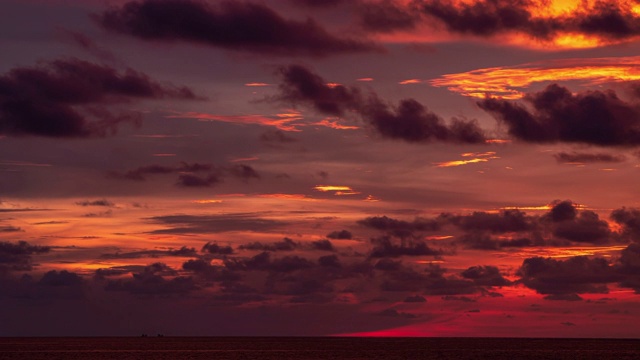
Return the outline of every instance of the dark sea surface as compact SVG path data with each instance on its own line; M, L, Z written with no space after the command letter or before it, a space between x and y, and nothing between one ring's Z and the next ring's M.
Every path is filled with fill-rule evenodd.
M123 359L281 359L360 359L364 360L417 359L507 359L511 360L528 359L640 359L640 340L612 339L556 339L488 338L341 338L331 337L319 338L297 337L155 337L141 338L110 337L88 338L0 338L0 359Z

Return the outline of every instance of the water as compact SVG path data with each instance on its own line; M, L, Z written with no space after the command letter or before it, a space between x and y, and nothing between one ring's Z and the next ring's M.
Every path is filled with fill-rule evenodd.
M121 360L138 359L170 360L189 359L311 359L360 359L364 360L421 359L507 359L511 360L528 359L596 359L600 360L609 359L623 360L628 359L640 359L640 340L610 339L514 339L492 338L340 338L268 337L165 337L132 338L105 337L101 338L0 338L0 359L28 359L32 360L47 359L117 359Z

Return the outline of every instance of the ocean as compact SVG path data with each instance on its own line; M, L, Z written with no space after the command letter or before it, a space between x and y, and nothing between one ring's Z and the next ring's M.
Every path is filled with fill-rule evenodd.
M533 359L569 359L573 360L590 359L614 359L618 360L640 359L640 340L632 339L546 339L506 338L397 338L303 337L123 337L41 338L0 338L0 359L84 359L88 360L99 359L138 360L147 359L162 360L199 359L276 359L280 360L295 359L359 359L363 360L422 359L506 359L510 360Z

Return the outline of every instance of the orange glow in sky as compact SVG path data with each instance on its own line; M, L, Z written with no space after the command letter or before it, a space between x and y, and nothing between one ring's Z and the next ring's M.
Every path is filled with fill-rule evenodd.
M429 81L431 85L438 87L446 87L451 91L466 96L481 98L492 96L507 99L518 99L522 97L526 88L535 83L553 82L575 80L583 81L585 85L596 85L611 82L640 80L640 57L634 56L632 57L584 59L567 59L525 64L513 67L500 67L480 69L462 73L448 74Z

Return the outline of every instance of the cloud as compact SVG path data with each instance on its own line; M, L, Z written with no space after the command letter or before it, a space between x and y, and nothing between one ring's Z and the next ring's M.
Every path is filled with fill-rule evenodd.
M198 255L194 248L189 248L183 245L180 249L158 250L148 250L129 252L125 252L123 253L119 252L108 254L103 254L99 257L106 259L129 259L149 257L153 258L167 256L186 257L190 257Z
M582 256L569 258L565 260L537 257L525 259L518 272L524 285L542 294L550 294L554 295L580 293L604 293L608 291L606 284L617 280L621 277L616 274L613 267L603 258L590 258Z
M633 86L640 77L638 66L640 62L640 57L635 56L627 57L577 58L547 60L513 66L485 68L477 69L461 73L446 74L429 81L432 86L444 87L453 92L466 96L483 99L488 96L512 100L519 99L525 96L524 90L537 83L568 81L573 81L583 85L601 85L607 83L626 83L631 93L636 93L637 86Z
M181 162L179 165L174 166L156 165L157 164L143 166L123 172L117 171L110 171L106 174L108 178L137 181L146 181L150 175L174 174L178 174L175 185L181 187L208 187L222 182L225 177L231 176L244 181L251 179L260 179L260 175L252 166L241 164L235 164L224 167L220 167L209 164Z
M311 244L312 248L316 250L327 251L335 251L335 249L333 245L330 240L325 239L321 239L323 240L319 240L311 242Z
M161 263L154 263L144 268L144 270L138 273L133 273L131 278L126 279L108 280L105 285L105 290L110 291L121 291L139 295L156 295L179 294L185 294L195 290L198 288L191 277L175 276L168 280L163 276L173 276L177 273L165 264Z
M111 207L115 206L115 204L105 199L100 199L102 200L97 200L91 201L87 200L75 202L77 203L74 204L85 207L90 206L96 206Z
M618 163L626 161L626 157L622 155L618 155L603 153L577 153L575 152L571 153L561 152L553 155L559 163Z
M376 216L374 217L369 217L358 221L357 223L363 226L385 232L393 236L401 238L405 238L413 236L415 232L426 231L435 231L440 230L442 223L436 219L429 219L417 217L411 222L390 218L386 216Z
M389 236L384 236L382 237L370 239L374 246L369 255L372 258L389 257L412 256L430 256L441 255L441 251L430 248L425 242L417 240L406 242L403 241L401 244L396 244Z
M127 122L138 124L142 115L134 112L112 113L105 107L109 104L130 102L135 99L155 99L168 97L183 99L197 99L189 88L161 85L142 73L129 69L121 73L113 68L72 58L47 62L35 67L14 68L0 77L0 134L12 136L37 136L63 138L94 137L102 137L115 132L120 123Z
M352 233L347 230L342 230L338 231L334 231L326 235L327 238L337 240L349 240L353 238L353 237Z
M150 217L145 219L151 222L170 226L170 228L154 230L149 233L155 234L168 234L219 233L233 231L256 231L258 232L267 231L286 226L288 223L282 221L264 218L258 213L229 213L218 215L167 215Z
M285 19L264 4L235 1L222 1L215 5L196 0L164 0L158 1L144 0L142 1L131 1L119 7L113 7L92 17L104 29L150 41L182 41L203 44L233 50L250 52L260 54L286 56L297 55L317 57L345 53L381 51L379 47L370 42L331 34L309 17L305 22Z
M284 238L283 240L278 242L266 244L259 242L255 242L239 246L238 249L243 250L273 251L292 251L299 247L300 244L296 242L289 238Z
M608 241L611 234L608 223L604 220L600 220L598 214L591 211L586 210L581 212L576 218L570 221L565 221L556 223L552 233L557 237L577 242L600 243Z
M415 28L420 19L419 14L393 0L382 0L373 2L363 2L358 4L358 14L360 18L360 24L366 31L385 33L397 31L402 31L411 30Z
M20 232L24 231L22 228L13 226L0 226L0 233Z
M613 210L610 217L613 221L622 226L622 235L626 237L631 241L640 242L640 209L634 208L627 208L623 207L618 209Z
M233 253L233 248L230 246L221 246L214 242L208 242L202 247L202 252L207 252L205 253L213 254L228 255Z
M267 143L278 143L283 144L297 142L297 139L287 135L283 131L279 130L267 130L260 135L260 141Z
M524 212L515 209L513 210L503 210L499 213L475 212L469 215L460 215L444 214L440 217L446 220L463 230L468 231L487 231L493 233L519 232L531 229L531 223Z
M502 0L452 1L428 0L417 0L412 3L425 15L426 21L434 19L446 28L448 32L481 37L494 37L508 35L525 37L533 45L534 41L548 46L567 47L592 47L602 44L617 43L633 39L639 35L638 16L634 9L634 3L630 1L606 2L602 1L586 2L576 2L575 8L563 9L567 7L567 3L530 0L520 0L514 1Z
M41 254L49 252L51 248L47 246L31 245L23 240L15 243L7 242L0 242L0 274L13 270L20 271L27 271L32 269L31 259L31 255Z
M626 102L618 97L614 91L587 91L574 94L564 87L553 84L539 92L526 95L523 100L531 109L511 101L492 98L488 98L478 102L478 106L494 116L497 120L506 125L509 135L521 141L535 143L554 143L558 142L577 143L604 146L640 146L640 111L637 105Z
M461 273L461 276L466 279L472 280L476 284L482 286L506 286L511 284L511 282L504 278L500 273L499 269L494 266L474 266L469 268L468 268Z
M427 302L426 298L422 297L424 296L417 295L413 295L415 296L409 296L404 299L403 302L408 303L423 303Z
M60 272L52 270L45 273L41 279L39 280L38 284L48 286L53 286L57 287L62 286L77 286L81 285L83 281L81 277L75 273L62 270Z
M345 116L353 113L362 119L368 124L382 137L410 142L428 142L437 141L457 143L484 143L485 139L484 134L475 121L468 121L453 118L448 125L437 115L428 110L425 106L413 99L402 99L398 106L392 106L378 97L375 93L371 92L365 95L359 88L340 85L330 85L322 78L304 66L298 65L291 65L279 68L278 73L282 80L279 86L279 94L270 100L298 104L304 104L310 106L320 113L333 116Z

